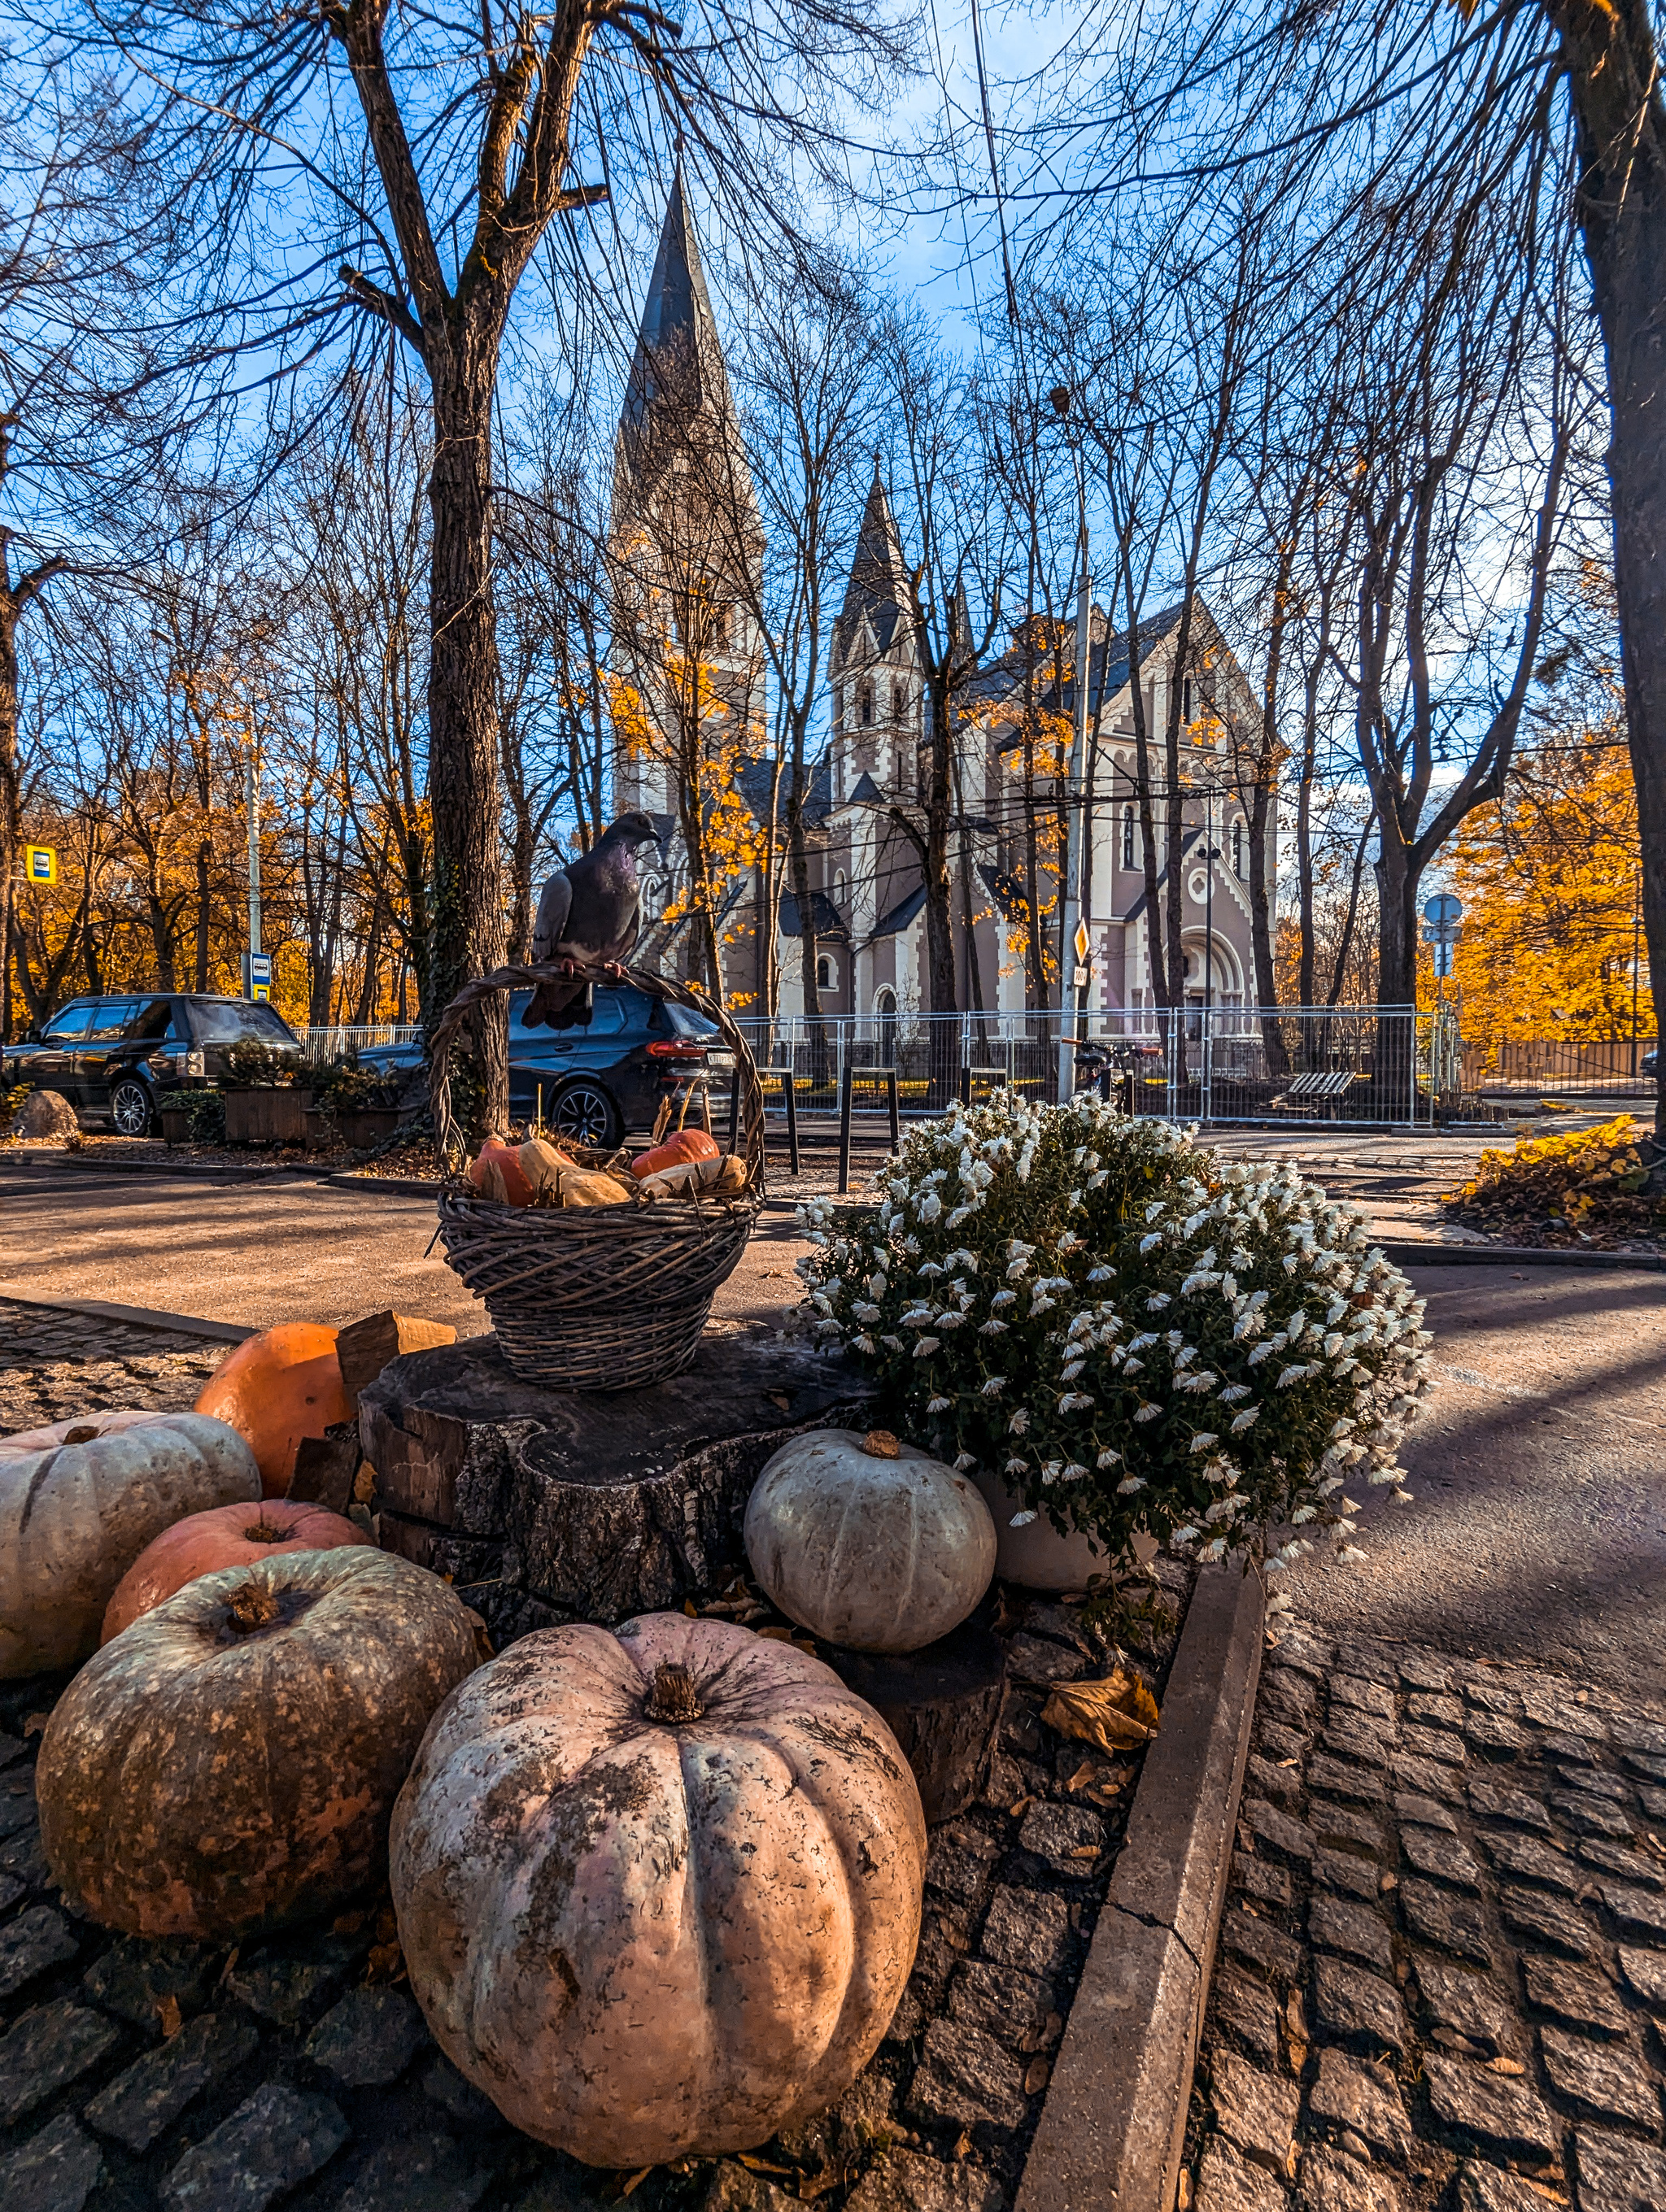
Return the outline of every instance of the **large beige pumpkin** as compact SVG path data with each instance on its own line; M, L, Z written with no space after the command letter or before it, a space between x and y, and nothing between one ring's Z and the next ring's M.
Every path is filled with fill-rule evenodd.
M916 1784L885 1724L813 1656L727 1624L660 1613L626 1622L616 1633L591 1625L550 1629L520 1641L461 1686L436 1716L396 1808L390 1841L393 1898L412 1988L442 2049L515 2126L595 2166L632 2166L747 2148L836 2100L878 2046L902 1993L918 1942L926 1837Z
M240 1435L220 1420L198 1413L160 1413L147 1415L89 1415L82 1421L55 1425L59 1440L22 1453L0 1449L0 1680L70 1666L96 1649L104 1611L118 1583L151 1540L187 1514L260 1498L260 1477L253 1451Z
M83 1667L54 1708L43 1737L37 1772L42 1844L54 1880L81 1911L130 1934L226 1941L337 1909L382 1868L390 1810L435 1707L477 1662L473 1618L440 1577L372 1547L288 1553L198 1577L125 1628Z
M917 1650L946 1635L972 1612L988 1588L996 1566L996 1531L987 1504L971 1480L885 1431L815 1431L791 1440L766 1464L749 1498L743 1531L747 1556L760 1585L781 1610L818 1636L849 1649L896 1653Z

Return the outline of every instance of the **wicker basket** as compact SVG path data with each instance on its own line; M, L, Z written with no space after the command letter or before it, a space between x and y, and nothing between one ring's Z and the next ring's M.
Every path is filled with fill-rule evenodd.
M463 1178L465 1155L450 1111L450 1049L472 1008L484 998L573 973L566 965L505 966L467 986L445 1010L433 1037L429 1097L446 1177L439 1197L440 1235L450 1266L487 1306L509 1368L521 1379L565 1389L617 1392L674 1376L692 1362L716 1291L740 1260L764 1195L763 1105L756 1068L746 1042L726 1012L695 988L632 969L623 972L629 985L662 1000L688 1006L714 1019L741 1074L741 1123L737 1144L748 1169L746 1191L734 1198L633 1199L629 1204L594 1208L516 1207L486 1200ZM577 970L591 981L618 981L619 971Z

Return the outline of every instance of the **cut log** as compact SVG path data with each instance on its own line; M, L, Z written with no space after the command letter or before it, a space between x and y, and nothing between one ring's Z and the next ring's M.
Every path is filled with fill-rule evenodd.
M401 1315L390 1310L370 1315L340 1329L336 1345L343 1385L350 1402L356 1405L358 1395L394 1358L456 1342L456 1329L450 1325Z
M331 1424L322 1438L302 1437L298 1444L295 1470L286 1495L291 1499L316 1502L344 1516L354 1502L361 1456L357 1427L353 1422Z
M915 1777L928 1824L955 1817L975 1802L983 1784L1000 1722L1006 1679L1004 1647L988 1628L970 1620L938 1642L910 1653L890 1655L823 1647L824 1657L850 1689L878 1711L895 1735Z
M679 1603L744 1564L739 1522L761 1468L787 1437L812 1427L863 1424L873 1399L871 1382L842 1359L763 1329L708 1332L690 1369L668 1382L621 1394L561 1392L517 1380L489 1336L400 1358L362 1390L359 1439L376 1476L375 1504L400 1546L427 1543L435 1565L447 1565L447 1546L409 1524L469 1540L470 1579L500 1582L554 1608L557 1617L606 1622ZM502 1547L496 1565L483 1562L482 1541Z

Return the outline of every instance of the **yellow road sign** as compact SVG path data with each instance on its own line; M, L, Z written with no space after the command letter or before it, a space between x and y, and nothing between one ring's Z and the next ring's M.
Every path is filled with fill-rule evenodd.
M25 873L27 881L32 884L48 885L56 884L58 878L58 859L55 848L33 846L27 846L25 854Z
M1078 963L1087 963L1091 946L1090 934L1085 921L1079 921L1073 940Z

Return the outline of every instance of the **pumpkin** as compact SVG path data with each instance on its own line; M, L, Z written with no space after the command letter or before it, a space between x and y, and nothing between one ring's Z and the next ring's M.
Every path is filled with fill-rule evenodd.
M702 1128L684 1128L637 1156L630 1164L631 1174L640 1179L686 1162L718 1158L721 1150L714 1138Z
M227 1422L248 1440L256 1453L265 1496L283 1497L293 1476L299 1443L305 1437L321 1438L331 1424L351 1419L354 1409L344 1391L337 1356L337 1330L318 1323L281 1323L242 1342L222 1363L197 1399L196 1410Z
M780 1610L820 1638L854 1650L893 1652L915 1650L947 1634L971 1613L988 1588L994 1571L998 1538L989 1508L971 1480L888 1433L829 1429L795 1437L767 1463L751 1493L743 1525L745 1550L757 1581Z
M562 1174L573 1172L576 1164L559 1146L544 1139L532 1139L522 1144L516 1152L520 1171L527 1186L530 1202L536 1202L540 1197L553 1191Z
M532 1188L521 1167L519 1147L513 1146L496 1137L489 1138L466 1170L466 1179L480 1194L500 1203L524 1206L532 1203Z
M42 1845L52 1875L75 1910L131 1935L224 1942L338 1909L381 1869L390 1811L435 1707L477 1664L471 1616L441 1578L397 1556L359 1547L284 1553L194 1579L96 1652L57 1703L44 1733L36 1775Z
M556 1172L540 1195L543 1204L562 1207L587 1207L613 1206L629 1202L632 1194L629 1185L609 1173L569 1164Z
M155 1410L100 1411L70 1417L40 1427L0 1438L0 1460L42 1451L58 1444L87 1443L97 1437L116 1433L128 1427L153 1422L160 1417Z
M235 1502L246 1506L261 1496L259 1471L247 1443L224 1423L197 1414L157 1413L128 1417L119 1429L108 1414L54 1425L64 1434L45 1448L0 1455L0 1680L74 1665L95 1649L104 1610L123 1575L155 1537L187 1514Z
M745 1163L739 1156L726 1154L684 1162L639 1179L639 1187L645 1196L655 1197L704 1194L721 1197L743 1194L747 1182Z
M104 1616L100 1643L106 1643L198 1576L256 1562L280 1553L325 1550L349 1546L368 1546L374 1540L351 1522L314 1502L272 1499L257 1507L239 1504L194 1514L173 1524L146 1547L118 1585Z
M925 1832L916 1784L885 1724L814 1656L723 1622L655 1613L608 1629L578 1624L528 1635L463 1684L437 1714L395 1809L390 1840L392 1895L412 1989L442 2050L517 2128L594 2165L629 2166L745 2148L805 2119L839 2097L880 2042L910 1971L920 1927Z

